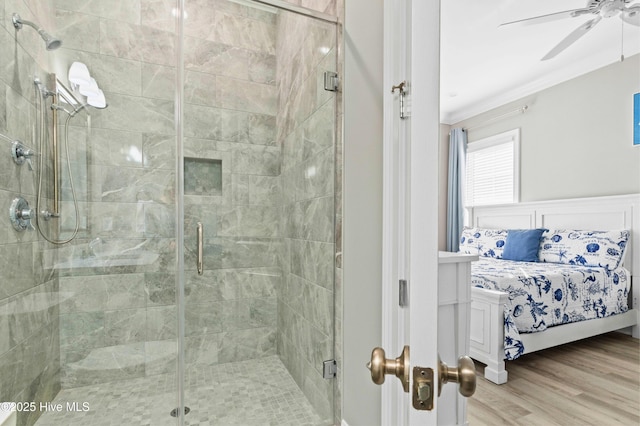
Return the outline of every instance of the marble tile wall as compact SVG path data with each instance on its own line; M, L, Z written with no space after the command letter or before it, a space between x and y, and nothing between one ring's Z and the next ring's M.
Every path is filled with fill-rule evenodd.
M278 353L296 381L316 410L331 423L334 419L334 380L327 380L322 377L323 360L335 359L334 323L335 311L335 189L336 151L335 134L336 106L334 94L323 90L323 74L325 70L336 71L336 32L334 26L290 14L281 14L278 21L277 68L277 83L279 96L278 139L282 147L283 227L285 246L283 257L284 282L278 296Z
M58 280L56 275L43 268L43 252L51 247L35 231L18 232L14 230L7 215L3 213L0 220L0 401L23 401L34 402L51 401L60 389ZM14 12L19 13L23 19L34 21L53 32L55 28L50 17L53 9L51 1L0 0L0 133L8 138L0 137L0 203L3 212L8 212L13 199L22 195L34 208L37 184L36 174L25 165L19 167L11 158L11 140L18 139L35 150L33 132L36 116L33 77L46 78L49 56L39 35L28 27L16 33L10 21ZM18 425L32 425L41 413L37 412L18 412ZM46 185L42 192L45 200L51 188Z
M284 0L286 2L301 6L321 12L336 16L341 16L339 7L337 6L338 0Z

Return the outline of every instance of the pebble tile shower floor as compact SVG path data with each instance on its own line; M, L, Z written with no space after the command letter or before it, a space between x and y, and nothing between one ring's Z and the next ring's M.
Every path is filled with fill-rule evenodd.
M315 412L295 382L277 356L267 358L196 368L186 373L185 395L186 405L192 409L185 417L185 425L215 426L318 426L326 424ZM54 402L66 406L66 402L89 402L90 408L88 412L59 411L44 412L35 426L176 426L176 419L170 416L170 411L177 406L174 375L158 375L149 377L61 390Z

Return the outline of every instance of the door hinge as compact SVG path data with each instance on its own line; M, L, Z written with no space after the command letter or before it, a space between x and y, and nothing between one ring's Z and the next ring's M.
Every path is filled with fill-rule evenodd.
M400 119L406 119L409 115L405 107L405 99L407 92L407 81L403 81L397 85L392 86L391 92L392 94L398 91L399 95L399 105L400 109L399 114Z
M333 359L329 360L323 361L323 378L326 379L331 379L336 377L337 373L337 365L336 360Z
M402 307L406 307L408 304L408 284L407 280L403 279L399 279L399 306Z
M324 90L329 91L336 92L338 91L339 83L339 78L337 73L332 71L325 71L324 74Z

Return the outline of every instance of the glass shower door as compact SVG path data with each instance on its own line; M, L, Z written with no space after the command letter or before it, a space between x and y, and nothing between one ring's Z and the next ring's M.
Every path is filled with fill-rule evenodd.
M185 415L185 425L197 417L218 424L333 424L333 379L323 377L325 361L331 366L334 355L334 328L336 108L335 92L324 90L325 71L336 71L336 25L249 1L221 1L213 3L186 0L184 27L184 129L183 133L185 273L184 294L184 403L191 412ZM202 274L198 274L198 226L202 227Z
M79 233L67 244L50 244L39 238L33 249L41 249L44 268L42 275L56 294L53 308L21 316L28 325L33 315L49 321L50 336L42 340L54 355L41 377L18 367L15 383L25 387L23 392L6 398L52 403L41 408L37 425L176 425L180 420L170 414L179 404L176 362L178 358L176 284L177 247L176 218L176 137L174 114L176 79L175 3L161 7L148 1L85 2L54 0L30 10L25 1L13 2L25 18L49 8L42 18L62 41L62 48L48 53L46 71L55 73L60 81L83 102L85 98L66 78L73 62L82 62L103 91L108 105L104 110L85 106L67 122L67 113L59 109L57 126L60 142L61 218L47 221L47 229L60 232L59 239L70 237L75 227L73 193L66 163L70 161L80 217ZM49 166L56 157L50 147L51 129L44 148L43 207L49 207L52 180ZM30 341L20 350L37 365L42 351ZM19 69L32 69L29 56L20 54L18 59L26 61ZM45 104L48 126L52 126L50 97ZM66 158L65 138L68 131L70 157ZM69 112L81 105L60 104ZM32 418L18 424L34 424Z

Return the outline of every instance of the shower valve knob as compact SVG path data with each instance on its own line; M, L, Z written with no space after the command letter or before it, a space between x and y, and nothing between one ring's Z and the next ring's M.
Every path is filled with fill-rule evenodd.
M33 170L33 165L31 161L31 157L35 154L32 150L28 149L23 143L17 140L12 143L11 153L13 159L16 164L21 165L27 162L30 170Z
M34 218L35 214L34 210L30 208L28 202L24 198L21 197L14 199L10 207L9 216L10 216L10 220L15 230L19 231L23 231L27 229L35 229L31 221Z

